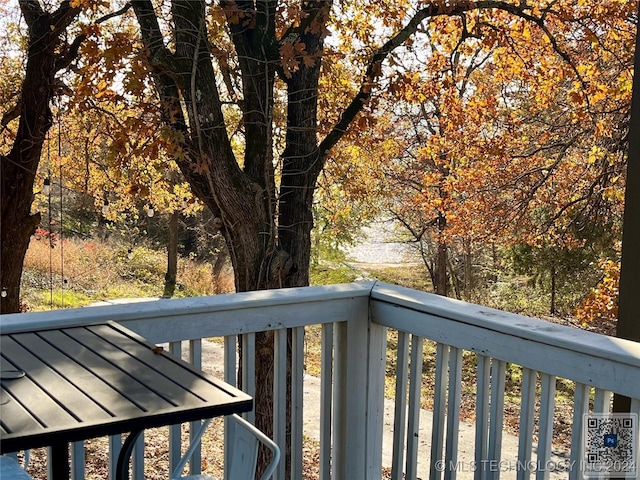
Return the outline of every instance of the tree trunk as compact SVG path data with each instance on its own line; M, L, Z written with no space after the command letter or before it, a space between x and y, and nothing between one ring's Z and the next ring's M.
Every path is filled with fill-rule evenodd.
M436 295L448 296L448 284L449 286L447 271L447 245L444 239L444 230L446 226L446 219L443 214L439 214L437 223L438 227L438 238L436 268L436 277L437 281L434 286Z
M457 275L450 255L447 256L448 274L448 278L452 286L454 294L456 299L460 300L462 299L461 292L460 282Z
M41 9L39 2L20 1L20 6L29 29L29 41L25 76L21 88L20 117L16 136L10 153L0 159L0 286L4 292L0 299L0 314L20 312L20 282L24 260L31 236L40 222L40 214L31 214L34 183L46 135L52 124L51 101L55 94L54 87L56 73L59 69L57 48L60 44L60 37L66 33L66 28L79 12L78 8L72 8L64 2L56 12L49 14Z
M163 297L170 298L174 295L176 286L177 276L178 239L178 228L179 212L175 211L169 214L168 231L167 264L167 271L165 275L165 281Z
M556 302L557 280L557 274L555 262L552 262L551 271L551 288L550 311L550 315L554 315L557 313Z
M437 282L436 275L436 270L433 259L433 255L429 246L426 242L425 237L421 236L418 240L419 250L420 255L424 265L428 272L431 283L435 292Z
M463 287L466 299L470 299L473 289L474 291L474 286L473 271L472 266L473 258L471 250L471 242L465 238L464 243L464 276Z
M211 54L207 42L204 2L172 1L172 11L175 28L175 55L164 47L161 31L151 2L142 0L133 3L145 46L150 52L154 78L164 112L164 121L183 137L182 146L187 155L176 161L194 193L208 206L215 218L215 227L223 234L233 267L236 292L251 291L284 286L289 265L288 256L276 243L275 213L276 209L272 151L272 126L273 86L277 53L266 34L274 25L264 19L275 19L275 2L260 3L260 7L270 11L256 11L253 5L245 4L247 18L256 18L255 27L248 29L244 24L230 23L231 34L238 53L239 66L245 81L243 85L243 119L246 143L243 163L237 161L227 132ZM271 437L273 429L273 332L266 332L255 335L256 391L254 401L257 427Z
M222 282L222 274L223 270L229 259L228 250L225 244L224 248L221 248L219 251L213 266L213 273L215 285L215 289L216 293L223 293L223 290L221 286Z
M236 2L220 1L236 53L237 70L241 74L242 100L237 103L243 114L244 158L238 160L227 133L212 54L207 39L205 3L186 0L172 0L173 38L166 43L151 1L139 0L132 3L139 24L163 110L163 121L176 132L176 138L186 155L177 157L176 161L193 191L214 214L216 227L224 236L233 268L237 292L309 285L310 233L313 226L312 204L316 181L329 151L344 134L349 124L362 108L370 90L359 94L322 147L318 147L317 124L318 83L324 36L331 2L301 2L302 16L279 38L276 32L277 1ZM273 369L274 357L272 332L256 333L256 384L255 400L256 426L268 435L272 434ZM286 84L288 93L286 145L283 153L279 196L275 186L273 123L275 71ZM296 49L298 69L286 72L280 58L280 48L289 43L303 47L305 57ZM287 444L284 462L289 468ZM218 66L223 71L229 67L220 62ZM173 44L173 52L164 46Z

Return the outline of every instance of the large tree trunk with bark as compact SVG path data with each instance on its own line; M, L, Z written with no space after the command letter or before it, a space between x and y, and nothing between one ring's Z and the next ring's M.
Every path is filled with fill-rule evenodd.
M229 25L243 79L241 104L246 145L243 161L236 160L227 131L207 37L204 2L176 1L172 3L173 20L175 25L175 54L164 47L161 31L150 1L139 1L134 4L144 43L149 52L156 86L159 93L165 122L183 138L178 142L187 155L177 159L179 167L195 193L215 215L215 226L223 234L233 267L236 291L250 291L290 285L289 273L292 269L291 255L278 244L276 222L277 205L274 176L272 127L273 92L276 66L279 62L274 30L275 2L259 2L258 7L244 3L244 19L253 19L254 29L232 21ZM273 333L256 334L256 388L255 401L256 425L270 436L272 432L273 362Z
M164 47L161 31L150 1L138 1L133 4L152 66L155 84L159 93L166 123L182 136L181 145L187 156L177 159L180 169L196 194L216 216L216 226L224 236L233 267L236 291L245 291L307 285L310 259L310 233L313 225L312 204L316 180L323 166L324 157L319 155L317 136L317 96L323 28L308 28L312 22L325 22L330 2L309 2L302 7L308 11L301 25L293 26L285 37L290 42L303 42L308 55L314 56L314 62L290 74L282 69L279 51L283 41L278 42L275 33L275 9L278 2L221 2L228 15L228 22L242 79L242 101L237 104L242 109L245 145L243 161L236 160L227 132L210 49L207 38L204 2L173 1L172 9L175 32L175 54ZM256 387L255 402L256 426L271 435L273 416L273 333L256 334ZM279 197L276 192L273 135L274 86L276 70L287 85L288 99L286 148L283 157ZM239 8L243 21L237 21Z
M34 183L44 142L52 123L50 104L55 94L55 74L71 60L58 52L62 36L70 22L78 15L80 9L72 7L65 1L55 13L44 12L38 2L31 2L22 0L20 6L29 29L28 59L19 102L19 121L17 133L11 151L0 159L0 286L4 292L0 299L0 314L20 312L20 282L24 260L30 239L40 221L40 215L31 213Z
M278 2L271 0L222 0L220 4L234 48L233 58L211 44L208 35L205 3L191 0L172 0L172 39L165 39L151 0L137 0L133 4L163 113L163 120L175 133L176 152L175 159L195 195L206 204L216 219L215 226L224 236L233 267L236 291L244 291L309 285L309 274L313 197L317 180L329 152L344 135L351 123L371 97L371 86L382 72L381 62L416 31L421 21L436 11L427 8L374 54L363 77L361 87L326 137L319 143L317 136L318 91L321 62L331 1L300 2L301 13L278 36L276 28ZM268 434L272 433L273 334L269 332L256 335L256 425ZM281 159L280 188L276 190L276 167L273 130L274 92L276 74L287 85L286 145ZM243 154L235 152L228 134L218 79L229 94L226 102L233 101L242 114ZM285 52L293 52L287 62L282 61ZM228 68L231 60L236 70ZM240 83L242 92L234 91ZM239 72L235 83L231 77Z

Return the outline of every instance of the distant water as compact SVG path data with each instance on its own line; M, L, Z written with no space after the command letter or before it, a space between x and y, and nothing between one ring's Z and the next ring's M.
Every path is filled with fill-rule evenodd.
M369 227L364 228L360 240L356 245L344 248L348 260L359 263L382 264L411 264L421 262L415 250L408 245L403 243L393 241L393 233L390 229L390 225L383 223L377 223Z

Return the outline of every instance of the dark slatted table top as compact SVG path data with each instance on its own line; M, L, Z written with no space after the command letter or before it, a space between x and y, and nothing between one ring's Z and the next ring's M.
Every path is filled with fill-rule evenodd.
M253 403L250 396L172 356L139 336L114 322L97 325L29 331L1 335L0 353L1 357L0 370L4 371L0 392L0 452L3 453L143 429L248 411ZM26 372L21 378L10 378L8 371Z

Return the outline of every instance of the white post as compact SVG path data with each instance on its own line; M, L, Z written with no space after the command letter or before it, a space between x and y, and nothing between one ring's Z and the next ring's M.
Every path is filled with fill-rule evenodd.
M255 398L255 333L251 332L242 335L242 390L248 394ZM253 424L255 423L255 404L253 409L242 416L248 421Z
M449 372L449 381L447 419L446 445L445 454L445 466L457 465L460 407L461 401L463 350L454 347L450 347ZM457 470L453 468L445 468L445 480L455 480L456 476Z
M574 397L574 408L572 432L570 465L573 465L569 472L569 480L580 480L584 478L583 471L584 455L584 439L583 435L584 417L589 411L589 400L591 388L588 384L576 383Z
M376 443L381 441L382 430L377 431L379 422L377 418L369 427L367 420L378 413L368 410L370 406L377 405L376 401L369 402L370 371L369 362L370 347L369 310L369 298L354 299L353 306L348 313L348 321L336 324L334 329L336 333L335 350L334 435L333 440L334 480L367 480L367 455ZM378 350L376 357L381 356ZM370 440L367 435L372 435ZM377 342L379 347L381 342Z
M430 465L430 472L429 479L438 480L442 478L442 470L437 468L437 462L443 459L444 438L445 434L444 424L446 403L446 395L448 380L449 346L438 342L436 349L436 375L434 385L434 401L432 425L432 431Z
M492 461L500 461L501 456L504 410L504 398L505 384L506 362L492 358L491 375L491 397L490 414L488 458ZM500 472L492 469L486 476L491 480L498 480L500 476Z
M346 376L348 390L345 396L346 404L346 436L345 443L348 460L345 465L345 479L352 480L362 479L367 480L366 474L368 385L369 321L368 298L361 298L354 304L354 308L350 313L347 329Z
M551 457L553 431L556 382L556 377L545 373L541 373L541 384L539 430L538 453L537 459L538 465L543 467L549 464ZM549 471L545 467L536 472L536 480L547 480L549 477Z

